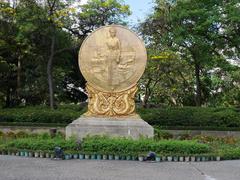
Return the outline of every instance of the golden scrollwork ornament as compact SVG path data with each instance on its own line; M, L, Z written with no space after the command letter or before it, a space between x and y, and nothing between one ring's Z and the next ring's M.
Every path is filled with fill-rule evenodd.
M135 115L135 105L134 98L137 91L137 87L136 85L133 87L127 90L119 92L103 92L98 90L94 88L89 85L87 85L87 90L89 99L88 106L88 112L84 115L90 116L94 116L98 115L103 116L118 116Z

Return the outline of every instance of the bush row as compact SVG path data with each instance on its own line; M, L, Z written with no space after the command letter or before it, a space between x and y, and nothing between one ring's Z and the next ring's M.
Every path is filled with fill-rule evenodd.
M231 148L225 149L221 151L218 153L219 155L220 156L224 159L228 160L231 159L239 159L240 157L240 147L238 148Z
M147 109L139 108L138 112L142 118L150 124L156 126L160 126L164 128L169 128L171 129L175 127L181 128L198 129L211 129L228 130L232 129L235 130L239 130L240 126L240 109L234 108L218 108L190 107L176 108L171 107L167 108L157 108ZM51 110L47 107L42 106L21 108L0 109L0 124L3 124L7 122L11 125L17 122L22 123L51 123L66 124L70 123L75 119L85 112L86 108L75 105L67 106L59 106L59 108L55 110Z
M10 140L3 142L3 140L1 146L0 144L0 149L7 149L26 150L30 150L49 151L53 151L55 147L59 146L64 149L67 150L75 150L77 149L77 145L76 141L72 140L68 140L67 142L64 138L56 137L58 138L46 138L38 137L39 136L35 137L19 138Z
M234 108L226 108L194 107L190 107L176 108L170 107L172 108L168 108L160 109L162 108L142 109L137 109L142 118L150 124L152 125L161 126L174 127L178 126L185 127L198 127L199 129L207 127L219 128L234 127L240 127L240 109Z
M19 122L40 123L62 123L66 124L70 123L75 119L79 117L84 111L84 108L78 107L73 105L71 106L61 106L57 109L55 110L50 110L47 106L42 106L30 107L22 108L0 109L0 123L7 122Z
M72 150L92 153L111 154L122 154L126 155L129 154L134 155L151 151L158 153L167 154L178 154L185 155L207 153L211 151L211 149L208 145L199 143L195 141L187 141L171 140L167 140L155 141L151 139L145 139L135 140L124 138L114 138L106 137L94 136L85 138L81 143L72 139L67 141L60 137L52 138L34 137L22 138L14 139L3 142L0 146L0 148L7 149L17 149L33 150L52 151L56 146L60 146L66 151Z
M145 139L135 140L124 138L116 138L93 136L94 137L89 137L83 141L82 148L82 150L89 152L107 153L118 154L125 154L138 152L145 152L152 151L157 153L170 154L195 154L206 153L210 151L210 149L208 145L198 143L195 141L189 141L169 140L165 140L157 141L150 139Z
M63 148L64 152L69 153L69 152L74 153L100 154L123 155L131 155L135 156L140 155L146 155L149 151L153 151L160 155L191 156L189 155L198 156L219 156L223 159L239 159L240 155L239 140L231 138L219 138L203 136L193 138L196 140L187 140L183 141L177 140L161 140L145 139L135 140L124 138L112 138L104 136L94 136L83 139L83 141L77 141L73 139L65 140L62 134L57 134L57 137L51 138L49 134L28 134L24 132L20 132L13 136L10 134L2 134L0 137L0 152L6 152L11 151L15 152L24 150L31 151L40 151L52 153L56 146Z

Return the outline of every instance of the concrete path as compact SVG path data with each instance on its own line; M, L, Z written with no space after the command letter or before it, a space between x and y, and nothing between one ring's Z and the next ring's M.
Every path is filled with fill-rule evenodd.
M72 160L56 161L48 159L16 157L16 156L0 156L0 180L240 180L240 160L234 161L206 162L187 163L185 162L170 162L152 163L133 161L114 161L80 160Z

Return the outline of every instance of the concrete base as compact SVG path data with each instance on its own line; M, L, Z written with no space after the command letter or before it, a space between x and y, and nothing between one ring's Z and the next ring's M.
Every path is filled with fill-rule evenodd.
M66 127L66 137L67 139L72 136L76 137L79 139L81 139L88 135L106 135L113 136L128 137L132 137L133 139L137 139L142 136L147 137L153 137L154 133L153 127L144 121L139 117L114 118L110 118L104 117L105 118L97 117L81 117L74 121Z

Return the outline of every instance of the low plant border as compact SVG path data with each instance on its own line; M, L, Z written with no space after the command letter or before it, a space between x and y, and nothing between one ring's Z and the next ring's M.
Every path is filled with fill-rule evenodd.
M106 154L86 153L65 153L62 159L63 160L77 159L84 160L116 160L137 161L141 161L141 162L146 160L146 155L120 155ZM223 160L223 158L219 156L209 155L198 155L192 156L162 155L158 155L151 161L158 162L199 162L214 161L218 161ZM1 150L0 155L7 155L24 157L37 158L47 158L54 159L55 157L54 152L35 151L21 150L13 151L9 150L7 151L2 151Z

